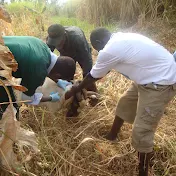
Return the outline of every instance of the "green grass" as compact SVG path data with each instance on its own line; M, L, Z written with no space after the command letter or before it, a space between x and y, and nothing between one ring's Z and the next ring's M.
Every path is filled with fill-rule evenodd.
M17 19L16 24L18 23L18 18L19 20L20 25L21 23L20 19L23 21L25 19L24 25L27 26L31 26L33 30L38 31L38 26L35 22L35 19L39 16L37 15L41 15L43 19L45 29L44 34L44 35L48 35L46 31L49 25L56 23L58 23L64 26L76 26L82 29L84 32L87 38L88 39L90 35L91 31L97 27L95 24L91 24L88 22L84 20L80 20L80 19L74 17L70 18L63 16L51 16L50 10L47 7L47 10L43 13L41 13L42 10L44 6L43 2L39 4L25 1L26 2L15 2L10 4L6 6L7 9L10 13L15 15L15 19L13 20ZM110 30L112 32L117 30L117 25L115 24L108 24L110 25L103 26ZM25 7L32 9L38 12L39 14L34 13L31 11L26 9ZM34 34L35 36L40 37L41 37L41 35L39 36ZM24 17L24 19L21 19L21 17ZM19 34L23 34L23 32ZM18 30L17 35L19 32ZM31 35L31 33L28 34Z
M78 20L80 19L75 18L71 18L63 17L55 16L50 19L52 19L52 23L56 23L60 24L64 26L76 26L82 29L84 32L86 36L94 29L94 25L87 23L89 22L83 21Z
M44 6L44 3L40 2L42 3L35 3L27 1L22 1L24 2L14 2L7 5L6 6L7 10L11 13L19 16L20 15L24 14L25 13L30 9L31 9L39 13L41 13L42 10Z
M56 23L60 24L64 26L76 26L82 29L84 32L87 38L90 35L91 31L95 29L97 27L93 24L91 24L86 21L79 20L78 18L69 18L65 17L53 16L52 18L51 16L51 21L52 23ZM113 32L114 31L117 29L117 25L114 24L110 24L102 27L106 27L108 29Z

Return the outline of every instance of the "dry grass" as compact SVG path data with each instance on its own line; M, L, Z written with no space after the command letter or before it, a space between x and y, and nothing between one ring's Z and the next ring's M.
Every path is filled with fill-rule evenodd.
M77 15L83 19L90 20L88 21L92 22L98 26L111 23L113 22L117 23L118 20L122 26L130 26L134 24L135 23L143 23L148 19L152 20L158 18L156 17L160 16L166 19L171 22L175 22L175 17L176 11L175 4L176 6L176 1L170 0L117 0L82 0L80 4L79 11L78 9Z
M104 99L95 107L86 106L82 111L79 117L71 119L64 118L65 110L61 111L54 115L49 112L45 109L23 106L21 109L21 122L24 127L32 129L37 134L41 153L29 162L24 163L25 169L34 174L33 175L29 173L26 175L39 176L133 176L137 175L137 155L132 146L131 145L131 136L132 126L128 124L124 125L118 139L114 142L107 141L103 137L110 129L114 116L116 105L120 97L123 93L130 86L130 81L126 80L123 76L111 71L111 73L98 82L98 87ZM155 157L154 164L150 171L153 176L176 176L176 122L175 118L176 108L176 101L173 100L162 119L157 131L155 139ZM163 25L165 23L147 23L146 26L135 26L127 30L137 31L151 36L164 45L172 51L176 48L176 39L174 35L175 31L171 26ZM23 32L17 25L16 34L22 32L29 35L32 30L35 33L36 28L30 27L33 25L28 21L22 21L20 22L28 23L26 28ZM1 176L5 175L3 172Z
M128 87L130 82L120 75L114 72L112 72L105 78L98 83L99 89L103 95L103 99L96 107L92 108L88 106L82 111L78 118L70 119L65 119L64 114L64 110L54 115L56 116L51 115L47 110L39 108L22 107L21 111L22 115L21 119L22 123L25 127L30 128L35 131L38 137L41 153L24 166L31 172L38 176L116 176L128 176L137 175L137 155L132 146L131 145L131 136L132 126L128 124L124 125L117 141L113 142L107 141L103 137L109 130L113 120L115 108L119 98ZM175 111L176 102L174 100L167 110L167 114L165 114L156 133L155 144L155 160L151 172L156 176L176 174L176 170L175 166L176 160L176 130Z
M85 19L99 26L103 24L109 24L113 22L109 20L115 19L113 20L117 22L119 20L119 16L120 2L119 0L83 0L82 2L81 0L80 6L77 13L77 16L81 18L81 19Z
M46 37L46 31L48 27L49 21L48 17L41 14L30 14L32 13L28 11L24 11L26 12L20 14L20 16L13 14L12 19L12 25L13 31L15 35L22 35L35 36L41 38Z

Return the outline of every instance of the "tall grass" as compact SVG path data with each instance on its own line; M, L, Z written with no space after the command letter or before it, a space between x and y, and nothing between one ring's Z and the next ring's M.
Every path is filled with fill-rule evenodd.
M86 19L92 23L97 24L95 25L100 25L109 24L115 22L117 22L119 19L119 13L120 5L120 1L116 0L95 0L97 1L91 0L85 0L81 1L80 7L77 13L77 16L83 19Z
M160 16L165 18L169 21L171 17L175 17L176 11L176 1L172 0L95 0L97 1L91 0L82 0L80 4L80 7L78 12L78 16L82 18L86 19L98 25L103 25L108 23L112 23L112 21L119 21L124 25L128 25L133 24L139 22L141 23L148 19L152 20Z
M6 5L6 7L9 12L12 16L12 24L14 32L17 35L25 35L40 37L41 39L44 33L46 27L47 29L46 22L48 19L45 10L46 10L45 3L42 3L42 1L39 3L34 3L26 1L21 1L23 2L17 2L11 3L8 5Z

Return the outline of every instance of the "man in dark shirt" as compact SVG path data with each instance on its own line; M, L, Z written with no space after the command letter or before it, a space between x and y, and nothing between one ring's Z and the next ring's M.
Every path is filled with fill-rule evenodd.
M52 52L56 49L59 51L61 56L67 56L71 57L76 61L74 62L78 62L81 67L83 71L83 77L84 77L88 74L92 67L93 62L92 64L91 48L88 43L83 32L80 28L74 26L64 27L62 25L58 24L52 24L48 29L48 35L46 43L50 48ZM97 90L95 84L93 84L86 88L89 90L94 91L96 91Z

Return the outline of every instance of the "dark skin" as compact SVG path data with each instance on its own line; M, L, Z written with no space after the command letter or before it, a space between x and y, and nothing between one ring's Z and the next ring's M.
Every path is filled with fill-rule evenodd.
M55 46L58 51L62 49L66 41L66 32L64 36L63 37L63 38L58 45Z
M77 110L79 107L79 101L77 100L76 93L80 92L90 84L94 83L99 79L94 79L89 73L79 85L73 85L72 89L70 91L66 92L65 97L65 99L68 99L73 96L74 97L73 102L71 106L70 111L68 111L67 116L67 117L71 116L69 117L77 116L78 114Z
M72 89L65 94L65 99L68 99L75 95L76 93L80 92L85 88L91 84L95 83L97 80L102 79L100 78L96 79L92 77L90 73L89 73L78 86L73 86Z
M105 137L106 139L111 140L111 141L116 140L117 136L120 131L121 128L124 123L124 120L117 116L116 115L112 126L110 131Z

